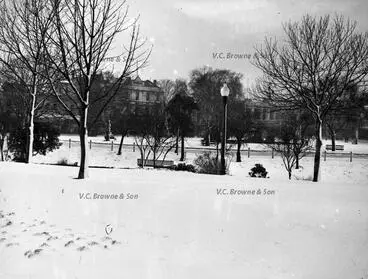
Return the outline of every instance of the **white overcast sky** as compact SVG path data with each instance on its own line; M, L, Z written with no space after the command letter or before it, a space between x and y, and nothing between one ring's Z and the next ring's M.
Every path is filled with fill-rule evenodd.
M244 73L244 85L250 84L259 73L246 59L235 60L231 59L214 59L212 54L218 52L229 53L254 53L254 46L262 43L265 36L278 37L282 35L282 23L290 20L294 21L299 20L304 14L321 15L338 13L357 21L359 31L368 31L368 0L363 0L236 0L128 0L130 7L130 16L140 15L141 34L154 44L150 62L150 66L140 73L143 79L182 78L188 78L190 70L206 65L216 68L225 68Z

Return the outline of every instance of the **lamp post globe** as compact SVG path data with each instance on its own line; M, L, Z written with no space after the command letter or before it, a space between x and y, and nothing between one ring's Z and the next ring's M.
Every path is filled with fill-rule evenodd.
M220 91L223 101L223 129L221 147L221 157L220 168L220 172L221 176L226 174L225 155L226 144L227 130L227 99L229 95L230 91L226 83L224 83L224 84Z
M228 97L230 92L230 90L225 82L220 91L222 97Z

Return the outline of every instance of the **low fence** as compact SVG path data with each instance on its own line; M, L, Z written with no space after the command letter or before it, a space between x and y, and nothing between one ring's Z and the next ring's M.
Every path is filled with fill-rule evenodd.
M325 162L329 158L347 158L351 163L355 157L357 159L368 159L368 154L362 153L345 152L341 152L322 150L321 156ZM249 148L241 149L241 155L249 158L252 156L258 156L269 157L273 158L280 155L272 149L266 150L256 150ZM104 148L111 151L118 151L119 143L114 141L106 142L95 142L89 139L88 144L88 149L99 148ZM196 153L211 152L215 152L218 150L214 147L186 147L185 150L186 153ZM67 145L69 149L74 145L78 144L79 147L79 141L70 139L68 140L59 140L63 145ZM123 144L121 149L128 150L134 152L138 151L135 143L130 144ZM305 157L313 157L315 153L314 150L306 153ZM229 152L231 152L234 156L236 153L236 149L232 148ZM172 149L172 152L175 152L175 149Z

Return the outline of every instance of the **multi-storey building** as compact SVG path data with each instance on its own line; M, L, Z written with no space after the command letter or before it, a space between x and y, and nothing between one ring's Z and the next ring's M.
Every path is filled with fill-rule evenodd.
M101 115L99 121L92 127L90 127L89 134L92 135L103 134L110 121L113 121L112 116L118 112L121 114L128 113L126 112L137 114L148 112L156 105L163 106L164 94L158 85L156 81L142 80L138 75L134 78L128 77L122 84L117 93ZM78 133L78 128L75 122L60 105L56 99L57 98L49 98L46 105L50 112L49 116L55 119L55 123L59 126L61 133ZM110 86L115 81L107 80L103 77L100 77L94 85L94 91L91 96L91 100L98 97L104 91L106 86ZM99 105L96 104L89 109L89 116L92 117L98 110ZM78 115L78 109L74 103L70 102L69 107Z
M111 106L115 108L119 107L123 110L128 109L130 113L141 113L145 111L151 111L153 106L157 105L162 106L164 105L164 93L161 89L157 84L156 80L152 81L148 80L143 80L137 75L134 79L130 78L126 79L122 86L121 91L113 102Z

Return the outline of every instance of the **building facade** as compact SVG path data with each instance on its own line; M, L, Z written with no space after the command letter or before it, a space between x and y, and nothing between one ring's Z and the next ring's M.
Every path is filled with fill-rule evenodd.
M123 83L120 94L116 98L111 105L116 109L118 105L124 110L129 110L129 112L135 114L139 114L145 112L150 112L154 106L164 106L164 93L158 85L156 80L152 81L148 80L142 80L138 75L133 79L129 78Z
M128 77L122 84L115 96L108 105L95 124L89 130L89 135L94 136L104 134L110 122L118 121L113 116L129 113L138 114L151 111L154 106L164 106L164 94L160 87L158 86L156 81L142 80L138 75L134 78ZM47 100L46 107L50 112L47 118L52 120L60 129L61 133L78 133L78 127L76 123L72 118L58 102L55 97L52 97ZM97 80L91 93L91 103L93 103L94 98L99 98L106 88L112 85L114 81L108 80L101 78ZM89 110L89 117L92 119L95 114L99 111L100 104L93 104ZM74 103L70 102L69 106L78 116L78 109ZM100 103L104 101L103 99Z

